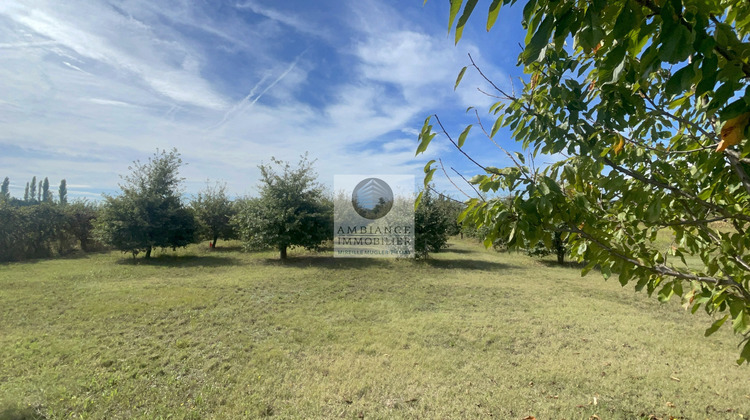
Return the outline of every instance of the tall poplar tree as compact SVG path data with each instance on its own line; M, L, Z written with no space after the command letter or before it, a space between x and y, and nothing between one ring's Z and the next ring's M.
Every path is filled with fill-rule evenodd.
M52 194L50 190L49 189L49 181L47 177L45 177L42 183L41 194L41 201L46 202L51 202L52 200Z
M29 185L30 185L29 192L29 201L35 201L37 194L37 185L36 176L33 176L33 177Z
M66 179L62 179L58 190L59 204L63 205L67 204L67 188Z
M4 200L8 200L10 198L9 187L9 177L5 177L1 187L0 188L0 199Z

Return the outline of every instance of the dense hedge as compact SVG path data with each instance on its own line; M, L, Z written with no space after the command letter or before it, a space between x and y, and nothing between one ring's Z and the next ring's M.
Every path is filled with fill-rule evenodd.
M0 200L0 261L16 261L34 258L43 258L59 255L65 255L79 248L85 251L100 247L91 237L91 227L97 211L96 206L84 201L63 205L50 202L34 203L30 204L22 201L12 200Z

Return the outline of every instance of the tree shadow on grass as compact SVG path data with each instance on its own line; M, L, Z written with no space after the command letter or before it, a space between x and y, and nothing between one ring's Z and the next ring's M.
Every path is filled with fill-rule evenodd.
M381 267L388 267L390 263L391 258L336 258L330 255L307 255L303 256L290 256L285 260L281 260L277 258L268 258L261 260L265 265L283 267L289 267L304 268L315 267L331 269L349 269Z
M452 246L448 247L440 250L439 253L442 254L452 253L465 254L475 253L477 251L469 249L456 248Z
M539 260L540 263L550 268L570 268L580 270L585 267L587 263L585 262L570 261L566 261L562 264L560 264L556 261L550 260Z
M5 420L43 420L47 418L39 413L36 409L32 407L28 407L22 408L15 405L10 405L12 406L0 407L0 419Z
M40 255L18 260L4 261L0 261L0 265L13 263L16 264L33 264L58 260L71 260L86 259L94 255L105 254L111 251L107 250L83 251L79 249L74 250L61 254L53 253L49 255ZM4 418L0 417L0 420Z
M243 252L244 250L242 246L241 245L237 245L223 246L220 245L214 248L210 248L209 251L211 253L216 253L237 252Z
M459 259L446 259L442 258L440 259L428 259L423 262L435 268L448 269L459 269L485 271L500 271L517 267L511 265L492 261L468 259L463 258Z
M241 261L235 258L227 256L199 255L160 255L146 259L142 257L135 258L123 258L117 261L118 264L125 265L164 266L162 267L221 267L226 266L241 265Z

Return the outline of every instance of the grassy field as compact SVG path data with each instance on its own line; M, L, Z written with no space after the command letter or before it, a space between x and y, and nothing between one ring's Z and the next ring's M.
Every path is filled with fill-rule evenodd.
M537 419L642 418L738 419L750 417L750 369L736 364L738 338L727 328L708 338L702 337L711 320L702 311L692 316L675 302L664 304L612 281L606 283L595 272L582 279L576 267L562 267L514 253L497 254L474 243L455 240L450 249L425 262L411 261L334 259L328 254L290 253L291 260L281 264L272 253L245 254L234 248L208 250L203 245L137 262L121 253L87 255L75 258L0 265L0 418L143 418L365 418L462 418Z

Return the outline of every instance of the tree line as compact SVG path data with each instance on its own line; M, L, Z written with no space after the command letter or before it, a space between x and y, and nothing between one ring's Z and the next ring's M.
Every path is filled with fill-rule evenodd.
M88 251L113 249L150 259L155 249L174 249L207 239L211 248L220 240L240 239L247 250L276 249L281 259L286 259L288 248L299 247L314 250L319 249L333 237L333 200L318 181L312 163L305 154L296 166L272 158L271 164L261 164L260 196L230 199L223 183L209 184L189 200L183 198L182 184L184 180L178 173L183 162L177 149L158 151L145 162L136 161L129 167L130 173L122 177L119 195L106 195L100 204L80 198L68 203L66 180L61 180L56 200L50 190L48 178L38 182L35 177L27 183L23 199L13 198L9 192L9 178L5 177L0 195L0 261L14 261L68 254L77 250ZM464 206L441 195L436 197L427 191L415 213L415 251L418 257L427 257L429 253L439 251L446 246L448 236L460 233L455 219Z
M18 206L30 205L40 203L51 203L55 202L53 193L50 189L49 179L46 177L38 182L36 176L32 177L31 181L26 183L23 200L17 199L11 196L9 191L10 185L10 179L6 175L0 188L0 201L9 202L13 205ZM58 196L57 203L62 204L67 204L67 184L65 179L62 179L58 188Z

